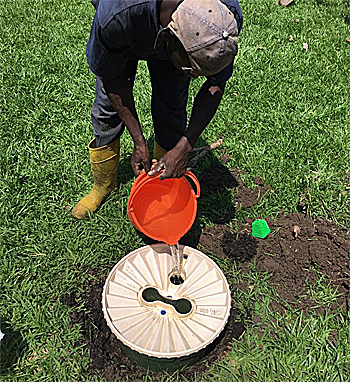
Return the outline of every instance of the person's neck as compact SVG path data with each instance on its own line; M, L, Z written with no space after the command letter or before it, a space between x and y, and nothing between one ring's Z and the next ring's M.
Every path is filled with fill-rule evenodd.
M173 14L181 0L162 0L160 7L160 22L163 28L164 28L170 23L172 14Z

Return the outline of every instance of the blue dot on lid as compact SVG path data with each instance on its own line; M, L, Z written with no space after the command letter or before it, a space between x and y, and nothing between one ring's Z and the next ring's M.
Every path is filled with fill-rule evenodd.
M170 295L166 296L169 298L172 298L172 296Z
M166 310L161 310L160 314L161 312L161 315L165 315L166 314Z

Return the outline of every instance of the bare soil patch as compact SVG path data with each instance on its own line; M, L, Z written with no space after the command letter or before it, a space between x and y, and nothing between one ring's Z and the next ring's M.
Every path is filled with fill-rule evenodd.
M350 237L344 229L331 222L320 219L313 220L305 213L294 213L286 215L282 213L275 219L266 219L272 231L266 239L258 239L251 236L251 224L253 220L248 220L240 228L238 232L233 232L221 221L217 221L214 227L205 228L191 244L191 239L186 244L195 247L199 241L202 251L239 264L243 272L248 272L252 261L254 261L258 270L271 273L269 281L275 286L280 297L280 301L276 303L275 309L284 311L286 302L294 303L306 312L314 306L315 302L307 298L306 282L315 283L319 272L325 276L325 281L338 289L339 298L332 308L343 307L345 311L350 309ZM74 311L71 315L72 324L76 323L80 324L85 343L91 354L91 372L97 372L108 381L142 381L148 372L129 360L120 349L116 338L111 332L104 319L101 304L102 289L107 275L98 279L94 278L87 287L87 293L83 296L87 311ZM215 161L210 168L203 171L199 176L202 190L202 198L231 188L239 205L243 208L252 207L270 188L264 185L262 179L258 177L255 181L257 187L251 189L245 187L240 177L240 171L236 169L230 171L221 164ZM229 350L233 338L239 338L244 331L244 323L239 321L239 313L247 314L247 312L238 312L233 308L233 313L221 341L211 353L204 357L203 361L189 367L179 374L191 381L195 374L204 374L212 363L224 357ZM77 305L75 295L66 296L66 303L73 308ZM225 162L229 159L224 155L221 161ZM240 289L248 287L239 284ZM90 273L96 276L94 271L90 269ZM296 236L294 226L298 227Z
M86 345L90 353L91 359L91 373L97 372L108 381L132 381L134 382L143 381L147 374L149 375L156 376L161 373L150 372L140 367L125 356L118 344L116 336L112 333L103 317L101 299L105 278L90 283L89 289L83 298L85 300L87 311L74 311L71 315L72 324L79 324ZM212 363L224 357L230 349L230 344L234 338L237 339L242 335L245 329L242 322L236 321L240 313L233 308L228 324L222 338L216 347L201 361L193 365L186 368L180 372L181 377L187 378L191 382L195 373L202 373L206 371ZM72 294L66 297L66 303L73 307L77 305L75 294ZM89 272L93 274L94 270Z
M204 229L199 242L209 253L213 253L217 256L241 263L240 268L247 273L252 260L256 263L257 270L270 273L269 282L273 283L280 297L280 305L276 304L276 309L284 310L284 302L290 302L305 310L313 308L316 304L307 295L307 284L313 285L321 273L324 277L324 283L336 288L340 296L333 308L343 306L346 311L350 308L350 238L345 230L333 223L320 219L312 220L309 216L298 213L286 215L282 214L276 219L266 219L272 231L266 239L256 239L251 236L251 224L253 220L249 220L246 225L242 225L240 232L233 232L226 226L222 225ZM300 232L295 238L294 229L295 225L299 227Z

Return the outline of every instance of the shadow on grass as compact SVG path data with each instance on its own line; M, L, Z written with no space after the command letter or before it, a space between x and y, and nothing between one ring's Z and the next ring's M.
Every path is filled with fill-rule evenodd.
M23 339L19 331L13 330L11 326L5 318L0 317L0 327L2 332L4 336L0 342L0 376L4 376L9 373L18 360L23 354L28 345Z

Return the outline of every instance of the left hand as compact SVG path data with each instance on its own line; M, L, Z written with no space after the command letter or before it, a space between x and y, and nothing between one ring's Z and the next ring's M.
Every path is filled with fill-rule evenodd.
M152 176L158 173L159 171L164 170L158 179L162 180L168 178L181 178L185 174L187 166L187 160L188 156L192 149L186 137L182 137L178 143L175 148L166 153L158 162L148 173L148 175Z
M135 176L138 176L141 172L142 170L149 171L151 166L150 163L150 156L146 143L142 144L136 145L134 147L133 153L131 157L131 165Z

